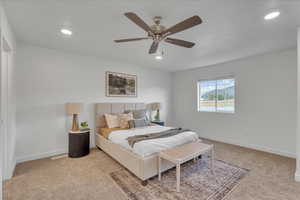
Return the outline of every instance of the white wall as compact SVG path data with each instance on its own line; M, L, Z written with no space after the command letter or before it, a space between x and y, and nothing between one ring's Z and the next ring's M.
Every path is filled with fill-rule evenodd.
M295 49L252 57L208 67L174 73L173 85L174 113L176 123L184 127L190 128L196 130L203 137L243 146L262 150L288 156L295 157L296 153L296 108L297 62L297 54ZM197 81L203 79L208 79L234 74L236 81L236 110L235 114L197 112Z
M12 175L13 171L15 167L15 154L16 132L15 117L16 113L15 96L15 69L14 64L16 43L15 39L8 22L1 1L0 4L0 42L1 46L0 50L1 54L1 65L0 72L1 76L0 81L1 79L0 99L1 103L0 107L1 115L1 123L0 125L1 129L0 133L1 163L1 171L4 177L0 176L0 180L5 179L9 179Z
M72 54L59 51L42 48L22 43L18 43L17 72L17 152L18 162L56 154L66 152L68 142L67 133L71 118L66 117L64 105L67 102L77 101L86 103L85 112L79 115L80 120L85 120L89 122L90 127L94 128L94 103L99 102L162 102L162 119L170 123L171 77L171 73L159 70L146 68L123 63L105 61L96 58ZM132 74L136 74L138 78L138 98L111 98L105 97L105 71L121 72ZM94 144L93 137L91 142Z
M297 149L297 163L295 175L295 180L299 182L300 182L300 28L298 28L298 38L297 53L298 51L297 58L298 62L297 69L297 111L298 109L297 116L297 135L296 139Z

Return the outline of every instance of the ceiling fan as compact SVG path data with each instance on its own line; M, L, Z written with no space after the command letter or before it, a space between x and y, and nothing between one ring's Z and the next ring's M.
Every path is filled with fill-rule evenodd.
M153 40L153 41L151 46L149 50L149 54L153 54L156 53L160 42L162 41L183 47L190 48L191 48L196 44L191 42L173 38L167 37L169 36L176 33L180 32L197 25L202 23L202 19L198 16L194 16L187 19L169 28L167 28L161 25L160 24L162 17L158 16L154 17L153 20L155 24L151 26L149 26L139 17L134 13L133 12L129 12L124 15L141 28L146 31L148 35L147 37L133 38L117 40L113 40L117 43L151 39Z

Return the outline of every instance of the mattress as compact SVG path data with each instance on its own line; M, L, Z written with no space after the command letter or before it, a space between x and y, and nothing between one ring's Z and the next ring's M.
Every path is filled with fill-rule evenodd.
M132 147L128 144L127 138L131 136L148 134L151 133L155 133L168 130L175 127L155 126L147 126L145 127L136 128L124 130L119 130L113 131L109 134L108 139L112 142L116 144L120 145L129 150L143 157L149 156L156 153L163 151L170 148L199 140L198 134L192 131L187 131L174 136L163 138L154 139L141 141L137 143Z
M108 139L108 137L113 131L122 130L126 130L129 128L100 128L100 135L101 135L107 139Z

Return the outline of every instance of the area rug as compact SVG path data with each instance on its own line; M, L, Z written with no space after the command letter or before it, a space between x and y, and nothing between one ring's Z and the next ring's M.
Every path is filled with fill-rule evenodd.
M141 181L128 171L125 168L111 173L111 177L117 184L127 195L130 200L221 200L237 186L241 180L250 170L245 169L232 165L220 160L214 160L215 177L209 167L209 159L203 156L203 158L196 161L190 161L182 165L181 170L181 178L180 193L176 192L176 172L174 168L162 173L162 180L159 182L157 176L149 180L147 186L142 186Z

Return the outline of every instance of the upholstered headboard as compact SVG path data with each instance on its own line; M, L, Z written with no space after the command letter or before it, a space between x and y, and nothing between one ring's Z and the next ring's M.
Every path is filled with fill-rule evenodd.
M126 110L132 110L145 109L146 107L147 106L143 103L96 103L96 123L95 121L96 127L96 131L98 131L98 130L106 125L103 115L109 113L109 114L118 113L122 113Z

